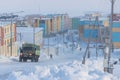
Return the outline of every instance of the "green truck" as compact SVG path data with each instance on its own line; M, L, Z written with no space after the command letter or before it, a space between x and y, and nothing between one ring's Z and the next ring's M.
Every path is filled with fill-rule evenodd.
M31 60L31 62L38 62L40 54L40 46L38 45L28 43L24 43L23 45L22 43L22 47L20 49L19 62L23 62L21 61L26 62L28 59Z

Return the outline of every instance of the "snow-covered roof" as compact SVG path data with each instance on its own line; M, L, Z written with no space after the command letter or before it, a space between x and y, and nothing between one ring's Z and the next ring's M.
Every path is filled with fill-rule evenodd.
M0 27L3 27L7 25L10 25L12 23L9 21L0 21ZM14 23L16 22L11 22Z

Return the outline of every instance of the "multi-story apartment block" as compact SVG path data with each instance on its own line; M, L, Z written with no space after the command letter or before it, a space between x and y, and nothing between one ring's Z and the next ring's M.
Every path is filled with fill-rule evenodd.
M112 32L112 41L114 45L115 48L120 48L120 14L115 14L113 15L113 19Z
M38 15L34 16L36 15L32 16L34 15L30 16L27 16L26 19L28 21L26 21L28 25L28 26L37 27L42 27L44 29L44 33L42 34L46 35L51 33L55 33L62 32L66 30L71 28L71 22L69 17L68 14L49 14L47 15Z
M16 56L17 54L16 55L17 51L17 46L15 45L16 39L16 24L15 23L11 24L12 23L5 23L7 22L3 23L1 21L2 25L0 27L0 54L6 56Z

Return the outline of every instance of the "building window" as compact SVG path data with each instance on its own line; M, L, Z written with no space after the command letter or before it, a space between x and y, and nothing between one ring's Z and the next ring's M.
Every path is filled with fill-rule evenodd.
M5 35L6 33L6 27L5 29Z
M6 39L4 43L6 46Z
M9 45L9 38L7 41L7 45Z
M6 41L6 45L9 45L7 43L7 39Z
M8 29L10 34L10 27Z
M12 25L12 33L14 30L14 25Z
M12 40L13 43L15 41L13 37Z
M9 28L8 26L7 31L9 34Z
M9 47L7 47L7 51L9 54Z

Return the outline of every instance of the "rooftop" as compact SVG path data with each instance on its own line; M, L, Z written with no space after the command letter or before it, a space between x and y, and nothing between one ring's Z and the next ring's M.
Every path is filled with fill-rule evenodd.
M7 25L10 25L12 23L9 21L0 21L0 27L3 27ZM13 23L15 23L14 21Z

